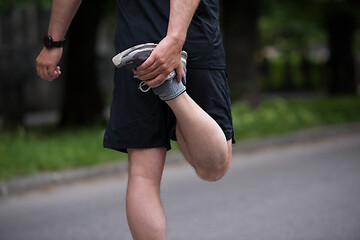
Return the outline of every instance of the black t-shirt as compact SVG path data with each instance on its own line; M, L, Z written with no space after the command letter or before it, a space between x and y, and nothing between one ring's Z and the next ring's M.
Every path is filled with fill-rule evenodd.
M149 42L158 43L166 36L170 9L170 0L116 0L116 15L117 25L114 44L117 53L135 45ZM218 69L225 69L225 56L219 24L219 9L218 0L201 0L190 25L187 33L187 37L183 48L188 54L188 59L187 68L193 68Z

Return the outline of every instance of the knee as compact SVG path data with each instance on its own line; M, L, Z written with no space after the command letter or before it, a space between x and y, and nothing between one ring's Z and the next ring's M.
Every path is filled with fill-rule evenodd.
M228 160L220 164L215 164L210 167L198 167L198 169L196 169L197 175L202 179L206 181L217 181L221 179L227 172L230 166L231 160L232 159L228 159Z

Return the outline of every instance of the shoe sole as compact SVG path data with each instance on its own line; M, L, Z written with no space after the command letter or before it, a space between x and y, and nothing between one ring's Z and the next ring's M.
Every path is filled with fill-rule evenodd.
M147 43L145 44L140 44L125 50L113 57L112 61L114 65L118 68L122 68L133 69L135 68L147 59L147 58L151 53L153 49L158 45L154 43ZM135 58L136 54L142 54L142 56L136 56L139 58Z

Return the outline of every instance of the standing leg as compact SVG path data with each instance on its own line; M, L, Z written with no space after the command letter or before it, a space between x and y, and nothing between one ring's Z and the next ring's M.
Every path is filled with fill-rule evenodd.
M166 148L151 148L149 149L128 149L129 157L129 172L126 202L128 224L134 240L140 240L144 239L149 240L161 240L165 239L166 231L166 224L165 217L160 197L160 185L166 154Z
M220 179L226 172L230 165L231 159L231 144L228 143L222 130L218 124L202 109L192 100L185 91L183 94L172 100L166 102L174 112L177 120L177 125L176 132L179 145L185 157L195 169L197 173L202 179L212 181Z

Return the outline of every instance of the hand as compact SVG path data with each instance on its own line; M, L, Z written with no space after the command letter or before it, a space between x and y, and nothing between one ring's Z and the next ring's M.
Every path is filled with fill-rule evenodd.
M167 36L161 41L153 51L149 57L142 65L138 66L136 70L134 70L134 74L136 74L138 79L146 81L147 86L153 86L159 84L165 80L169 73L175 69L177 74L177 79L179 83L184 75L184 72L181 61L181 51L183 43L174 38Z
M44 47L40 54L39 55L36 60L37 73L42 79L46 80L51 81L60 76L61 73L60 68L57 64L58 64L61 58L63 52L63 48L56 48L48 49Z

